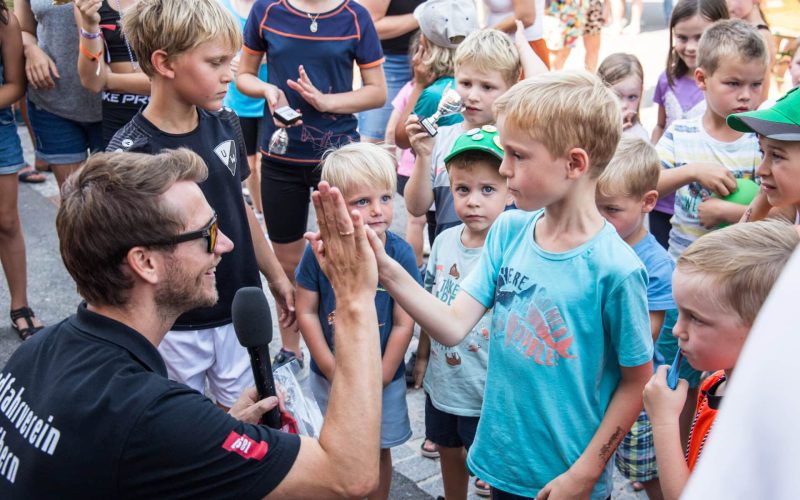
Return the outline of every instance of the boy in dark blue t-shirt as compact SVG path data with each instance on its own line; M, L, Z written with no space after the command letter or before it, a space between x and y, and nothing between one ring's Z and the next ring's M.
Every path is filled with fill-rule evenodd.
M380 146L368 143L353 143L332 152L323 159L322 179L340 190L349 210L358 210L363 220L378 236L384 244L385 251L420 283L420 278L413 249L402 238L388 231L392 221L393 194L396 188L396 171L394 158ZM405 397L404 356L412 335L414 322L379 284L375 299L379 328L382 357L382 376L383 384L379 497L388 498L391 475L391 448L407 441L412 436ZM331 385L335 374L334 347L336 304L332 287L323 273L311 248L307 246L296 272L298 319L300 330L311 354L311 387L321 408L325 412Z
M231 306L235 291L244 286L260 286L259 270L265 275L276 299L282 324L293 324L294 289L267 242L256 218L242 196L241 183L250 173L238 117L227 108L220 110L228 85L234 79L229 64L241 45L241 35L235 21L216 0L155 0L138 3L126 11L122 24L127 39L136 54L143 72L152 79L150 104L112 138L107 150L157 153L164 149L189 148L202 157L209 169L208 178L199 185L217 215L219 227L234 243L234 248L208 276L215 275L220 299L213 307L192 310L180 316L159 347L170 377L203 393L208 385L211 394L220 406L230 407L246 387L253 385L248 354L239 344L232 327Z

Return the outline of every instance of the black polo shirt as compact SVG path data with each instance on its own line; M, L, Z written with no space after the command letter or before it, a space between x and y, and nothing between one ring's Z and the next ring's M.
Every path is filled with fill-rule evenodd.
M116 321L92 312L82 304L75 315L42 331L19 347L0 374L0 499L21 498L261 498L277 486L292 467L299 450L300 438L263 427L239 422L215 406L209 399L184 385L167 379L166 368L155 347L136 331Z

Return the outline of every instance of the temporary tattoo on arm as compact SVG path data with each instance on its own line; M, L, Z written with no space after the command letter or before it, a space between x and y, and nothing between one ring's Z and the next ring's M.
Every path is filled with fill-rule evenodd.
M742 222L749 222L751 218L752 214L752 207L748 207L743 217Z
M622 428L618 427L611 436L606 444L604 444L600 451L599 456L605 463L610 459L617 447L621 441L625 433Z

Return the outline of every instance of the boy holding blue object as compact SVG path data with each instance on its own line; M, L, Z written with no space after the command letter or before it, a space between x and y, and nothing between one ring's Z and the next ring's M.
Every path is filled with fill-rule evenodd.
M647 295L651 334L657 348L654 363L660 364L671 361L677 352L677 342L671 334L677 315L677 311L672 296L672 276L675 265L667 252L647 230L643 221L654 208L658 198L656 188L660 173L660 162L654 147L648 142L638 138L624 138L620 142L613 159L598 180L597 195L597 206L601 213L616 229L619 235L636 253L646 268L648 275ZM652 500L661 497L651 425L646 413L642 411L633 426L620 445L615 456L615 466L627 479L634 483L634 489L644 489ZM683 378L691 379L690 387L697 387L701 375L686 362L681 367Z

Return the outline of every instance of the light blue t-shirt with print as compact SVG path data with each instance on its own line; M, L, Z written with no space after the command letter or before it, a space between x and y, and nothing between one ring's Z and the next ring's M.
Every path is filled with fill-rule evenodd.
M455 415L470 417L480 417L488 361L489 329L492 320L490 309L458 345L451 347L445 346L431 338L431 350L423 385L433 404L438 410ZM424 281L425 289L445 303L450 304L460 289L460 283L476 266L482 251L482 247L468 248L463 245L461 236L465 226L461 225L444 230L435 240L432 246Z
M635 367L651 361L653 353L647 306L647 274L639 258L608 223L587 242L565 253L546 252L535 241L534 226L544 212L513 210L502 213L490 230L479 263L462 284L462 289L487 308L494 307L490 337L489 362L483 408L474 444L469 450L468 467L473 473L499 489L526 497L535 497L547 483L567 470L582 455L598 428L620 379L620 366ZM592 491L592 498L606 498L612 493L611 466L607 468Z
M229 85L228 92L223 101L223 105L231 108L240 118L259 118L264 116L265 108L265 99L252 98L241 93L237 88L233 80ZM229 11L238 22L241 32L243 32L246 22L246 18L239 15L231 3L231 0L221 0L221 3L225 9ZM262 81L267 81L267 65L264 63L259 65L258 78Z

